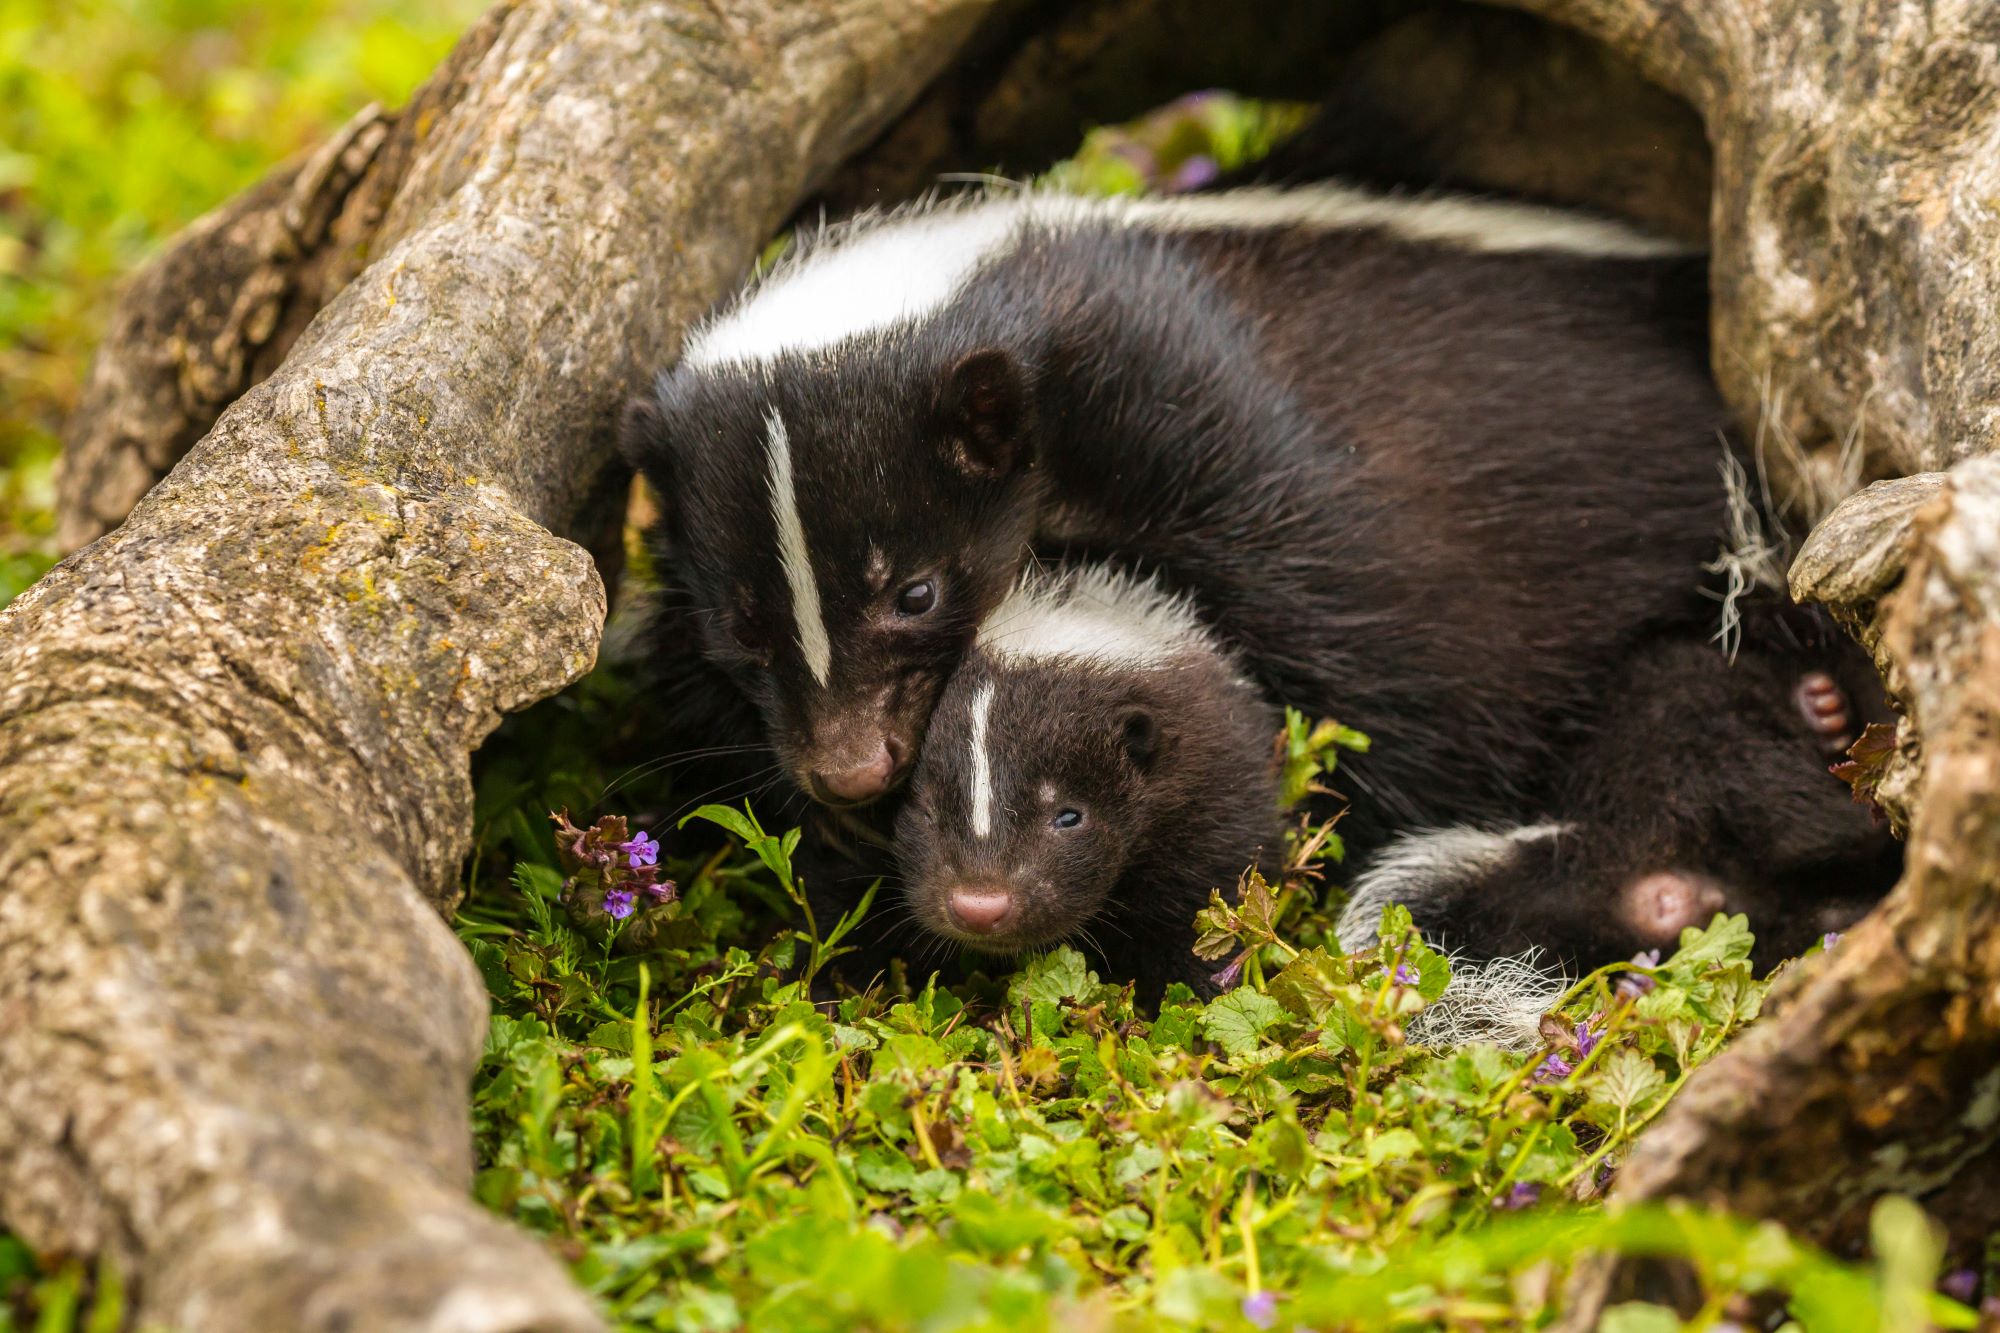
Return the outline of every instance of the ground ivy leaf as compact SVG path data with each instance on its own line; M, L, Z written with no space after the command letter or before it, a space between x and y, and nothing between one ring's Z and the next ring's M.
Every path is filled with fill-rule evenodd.
M1068 999L1080 999L1091 986L1094 980L1081 953L1067 947L1060 947L1040 957L1030 960L1009 987L1009 995L1017 1006L1023 997L1033 1001L1053 1003Z
M1241 1059L1256 1051L1262 1044L1263 1034L1284 1017L1285 1011L1276 1000L1252 990L1239 989L1210 1002L1202 1021L1204 1034L1223 1048L1232 1059Z
M1612 1107L1629 1115L1638 1111L1666 1086L1666 1080L1652 1060L1631 1047L1622 1047L1611 1052L1586 1079L1586 1091L1592 1101Z

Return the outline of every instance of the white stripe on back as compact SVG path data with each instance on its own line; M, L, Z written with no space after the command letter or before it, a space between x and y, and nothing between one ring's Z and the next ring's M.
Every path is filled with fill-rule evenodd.
M1183 231L1297 227L1311 232L1381 228L1407 241L1432 243L1470 252L1501 253L1548 251L1608 258L1653 258L1698 253L1682 243L1648 234L1617 221L1521 201L1452 195L1414 197L1379 194L1349 186L1330 185L1290 190L1255 188L1161 199L1135 199L1124 206L1129 223Z
M810 560L797 503L788 435L780 414L773 408L766 416L771 501L781 559L790 590L798 642L808 668L822 688L827 684L830 670L830 645L822 614L819 592Z
M972 802L971 827L975 836L984 838L991 834L993 797L991 768L987 748L988 719L995 691L994 682L988 681L979 686L972 703L971 732L971 794Z
M1614 220L1521 201L1460 195L1405 196L1330 183L1290 189L1255 188L1171 197L1099 198L1028 188L998 190L861 216L809 238L728 309L690 334L681 364L698 369L759 362L792 353L823 350L855 337L918 324L948 304L983 265L1013 251L1029 228L1066 230L1090 224L1146 230L1190 232L1290 228L1329 232L1379 228L1407 241L1482 253L1558 252L1605 258L1652 258L1698 252Z

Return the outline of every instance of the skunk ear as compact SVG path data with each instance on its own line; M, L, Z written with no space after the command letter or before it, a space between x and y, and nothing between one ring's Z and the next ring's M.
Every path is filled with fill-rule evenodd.
M1126 710L1119 718L1119 742L1129 760L1141 772L1149 771L1160 751L1163 738L1158 721L1148 709L1136 706Z
M621 414L617 432L617 447L623 460L634 469L657 473L665 469L670 460L670 451L665 432L665 421L656 398L650 394L629 399Z
M1025 373L1013 355L999 348L988 348L966 355L946 372L939 395L937 423L941 447L947 460L968 476L997 479L1013 471L1025 461L1029 403Z

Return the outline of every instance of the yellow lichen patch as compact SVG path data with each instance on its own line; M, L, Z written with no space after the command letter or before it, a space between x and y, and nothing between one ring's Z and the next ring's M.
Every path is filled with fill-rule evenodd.
M325 559L335 546L345 525L341 520L329 525L321 541L306 549L299 557L300 567L309 573L318 574L323 572Z

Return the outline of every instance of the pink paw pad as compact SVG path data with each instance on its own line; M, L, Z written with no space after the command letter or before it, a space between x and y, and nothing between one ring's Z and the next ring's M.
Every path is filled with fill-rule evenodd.
M1705 927L1717 912L1724 909L1726 898L1720 885L1705 876L1683 871L1659 871L1640 876L1626 884L1620 893L1619 913L1628 929L1638 938L1653 946L1669 947L1677 943L1682 930L1689 927Z
M1818 738L1823 749L1830 754L1843 753L1854 740L1852 714L1847 695L1833 678L1825 672L1813 671L1802 676L1794 692L1794 702L1804 720Z

